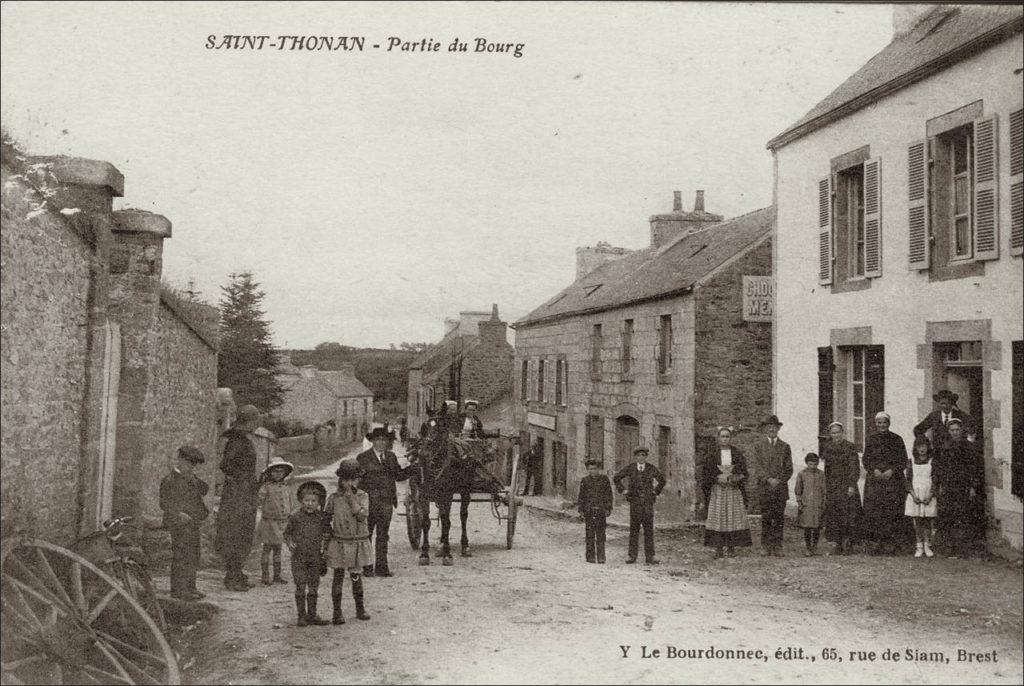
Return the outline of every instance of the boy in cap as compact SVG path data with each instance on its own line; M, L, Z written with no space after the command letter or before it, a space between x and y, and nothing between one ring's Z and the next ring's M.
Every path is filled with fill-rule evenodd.
M639 445L633 452L635 462L625 467L616 474L613 480L619 493L627 493L627 498L630 504L630 528L627 564L635 563L637 558L639 533L641 526L644 530L644 548L646 564L659 564L655 556L653 537L653 521L655 500L665 486L666 479L654 465L647 464L649 449ZM628 493L621 483L625 478L629 480Z
M172 556L170 578L171 596L183 600L198 600L205 595L196 589L196 575L200 558L200 523L208 517L209 512L203 500L209 489L208 484L197 477L194 472L195 465L204 463L205 459L199 448L185 445L178 449L175 468L161 481L159 492L160 507L163 511L163 525L170 531Z
M601 472L601 461L591 458L586 460L588 475L581 480L577 502L577 508L585 523L585 556L587 562L605 564L606 520L611 513L613 502L611 483L607 475Z
M294 594L297 612L297 626L322 626L328 623L317 615L318 589L320 576L326 572L322 559L324 517L322 512L327 490L315 480L302 483L298 490L300 508L290 515L282 536L291 553L291 570L295 588Z

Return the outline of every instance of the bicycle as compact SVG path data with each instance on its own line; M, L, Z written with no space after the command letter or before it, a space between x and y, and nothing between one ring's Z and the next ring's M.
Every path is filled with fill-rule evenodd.
M114 517L103 522L102 528L77 540L71 549L97 566L119 582L125 591L137 601L153 619L162 631L167 629L162 607L159 602L152 579L146 567L146 557L142 548L134 544L127 533L131 530L137 531L137 527L128 527L133 517Z

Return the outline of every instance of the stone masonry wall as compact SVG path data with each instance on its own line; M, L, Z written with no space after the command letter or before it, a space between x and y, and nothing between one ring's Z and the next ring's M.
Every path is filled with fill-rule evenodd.
M159 479L172 468L178 446L186 444L194 445L203 451L207 460L198 470L199 475L213 487L218 460L216 453L217 424L216 409L216 382L217 354L166 306L160 305L154 336L155 349L159 351L152 364L145 411L146 423L146 447L141 459L141 470L146 476L138 490L141 514L148 519L160 518L159 501Z
M741 448L756 436L758 424L772 410L772 370L771 323L743 322L742 311L742 275L768 275L772 274L771 241L767 240L715 275L698 289L695 298L695 334L696 366L694 396L694 428L697 436L712 439L719 425L732 425L739 433L735 440Z
M509 391L514 353L511 347L503 341L499 344L490 344L484 340L478 345L472 348L463 358L461 381L462 399L471 398L478 400L482 405L486 405Z
M76 502L80 476L83 411L87 375L88 299L92 250L64 216L48 211L29 218L33 210L32 193L4 164L0 248L0 359L2 363L2 421L0 425L0 454L2 458L2 506L0 528L4 537L22 528L61 545L74 540L82 513Z

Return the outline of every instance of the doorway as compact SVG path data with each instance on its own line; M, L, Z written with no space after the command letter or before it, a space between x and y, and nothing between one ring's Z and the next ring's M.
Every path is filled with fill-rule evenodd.
M621 470L633 460L633 451L639 444L639 421L632 417L625 414L616 419L616 471Z
M961 341L935 344L934 390L947 389L958 395L957 407L971 417L976 441L980 442L984 435L983 418L984 414L983 352L982 341Z

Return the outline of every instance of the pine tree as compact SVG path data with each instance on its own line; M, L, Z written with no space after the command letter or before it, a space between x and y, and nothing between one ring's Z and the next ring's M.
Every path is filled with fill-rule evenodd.
M221 348L218 361L218 386L232 388L237 405L253 404L263 412L269 412L282 404L285 391L274 375L278 360L278 351L272 346L270 325L261 306L265 294L254 280L251 272L231 273L228 285L222 287L221 310Z

